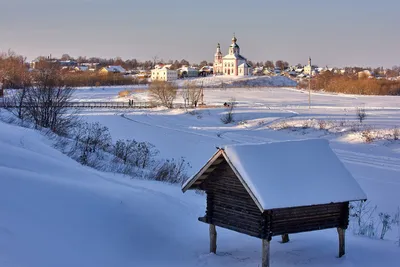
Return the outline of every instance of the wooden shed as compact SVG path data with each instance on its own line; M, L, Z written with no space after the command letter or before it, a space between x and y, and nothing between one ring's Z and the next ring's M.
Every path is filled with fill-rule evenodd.
M183 192L190 189L205 190L207 197L207 208L204 217L199 218L200 221L210 224L210 252L216 253L216 226L221 227L262 239L262 267L269 266L269 245L273 236L282 236L282 242L289 242L289 234L332 228L337 228L339 237L339 258L345 254L345 230L349 224L349 201L366 200L366 195L352 176L330 148L328 141L319 139L314 140L280 142L264 144L227 146L218 150L199 172L187 181L182 188Z

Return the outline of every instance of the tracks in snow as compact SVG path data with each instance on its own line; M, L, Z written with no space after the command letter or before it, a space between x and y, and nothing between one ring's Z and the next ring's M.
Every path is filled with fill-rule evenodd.
M340 149L332 149L343 162L358 165L392 171L400 172L400 158L384 156L377 156L369 154L356 152ZM239 130L234 130L218 132L216 136L212 134L204 134L192 131L184 130L150 123L132 119L125 116L125 114L120 114L121 117L127 120L137 123L149 126L193 135L220 140L223 139L235 143L256 143L275 142L280 140L273 139L265 137L254 136L246 134ZM293 112L294 115L273 120L250 129L252 130L256 130L280 121L297 116L297 113ZM151 117L146 113L146 117ZM226 136L228 135L233 135L230 137Z

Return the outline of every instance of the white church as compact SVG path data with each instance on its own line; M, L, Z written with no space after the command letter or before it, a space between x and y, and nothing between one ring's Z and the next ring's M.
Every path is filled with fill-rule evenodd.
M237 38L234 36L232 39L232 43L229 48L229 53L223 57L221 51L219 42L218 44L214 60L213 69L214 74L219 75L242 76L251 75L252 72L251 67L248 63L246 58L240 55L240 48L237 43Z

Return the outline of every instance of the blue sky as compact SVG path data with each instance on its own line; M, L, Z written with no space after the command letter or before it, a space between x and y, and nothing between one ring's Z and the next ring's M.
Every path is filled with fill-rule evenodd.
M88 56L134 58L145 60L157 56L161 59L185 59L198 62L202 60L212 61L217 42L221 43L223 53L227 52L233 32L235 32L243 55L253 61L277 60L282 59L294 64L306 64L309 55L315 64L333 66L355 65L392 67L400 64L400 0L337 0L333 1L311 0L296 1L292 0L281 1L259 0L204 0L200 1L184 0L114 0L0 0L0 50L4 51L11 49L32 59L37 56L50 54L58 56L66 52L72 56L84 55Z

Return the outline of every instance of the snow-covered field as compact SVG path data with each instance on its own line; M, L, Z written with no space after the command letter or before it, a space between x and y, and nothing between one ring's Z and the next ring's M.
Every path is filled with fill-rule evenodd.
M208 227L196 219L204 213L205 205L204 196L190 192L182 195L179 187L155 182L131 179L122 176L99 172L80 165L51 147L50 142L37 132L0 122L0 266L31 266L35 267L62 266L260 266L261 241L232 231L218 230L218 255L208 255ZM308 110L308 92L287 88L256 88L216 89L209 88L205 90L206 105L220 105L233 97L239 103L235 113L235 123L226 125L219 120L224 108L199 109L190 114L182 110L83 110L80 115L87 121L98 121L109 128L114 141L120 138L152 142L159 151L161 157L185 157L191 164L190 174L195 173L211 156L218 146L240 143L257 143L314 138L328 138L334 151L357 180L373 205L377 205L379 211L393 213L400 204L400 141L382 139L366 144L360 131L349 131L345 125L356 124L355 107L365 107L367 111L365 124L377 131L390 131L400 124L400 97L372 97L315 93L311 96L312 108ZM345 257L337 259L338 243L336 229L292 235L290 244L280 244L278 238L271 243L271 266L400 266L400 249L395 243L398 233L395 227L383 241L353 235L351 229L347 233ZM113 101L120 88L94 89L80 89L74 99L86 101ZM347 123L333 129L323 130L302 126L311 119ZM145 101L148 95L142 89L131 96ZM285 121L292 122L291 127L279 129Z

